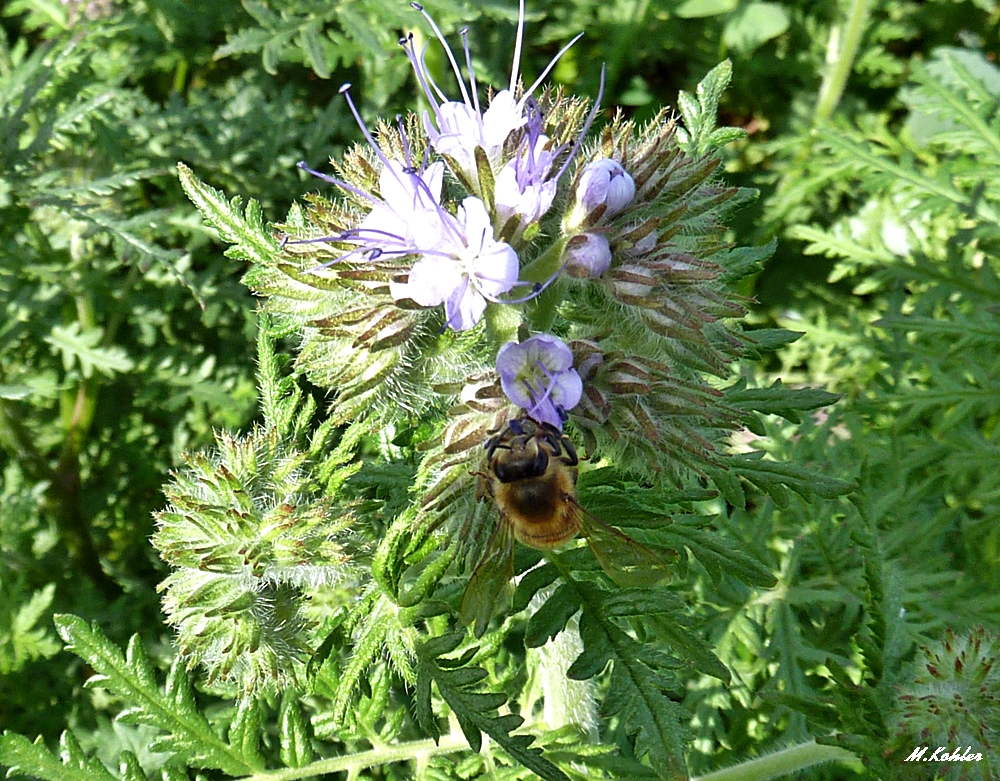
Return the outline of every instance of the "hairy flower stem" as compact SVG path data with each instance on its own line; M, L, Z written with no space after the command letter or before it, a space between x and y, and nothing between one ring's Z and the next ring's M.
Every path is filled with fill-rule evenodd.
M347 771L349 778L354 778L363 770L395 762L410 761L424 762L431 756L469 750L469 745L464 737L459 733L442 736L438 742L431 740L414 741L379 747L368 751L317 761L300 767L260 772L243 778L242 781L291 781Z
M527 317L530 328L533 332L548 332L556 316L556 309L565 292L561 279L556 279L534 299L529 308ZM559 273L564 263L564 254L569 237L562 237L522 269L519 275L521 280L543 284Z
M698 777L692 777L690 781L770 781L829 761L841 761L861 769L861 761L854 753L842 748L818 744L813 740L768 755Z
M529 309L527 317L530 328L533 332L544 333L550 331L556 315L558 305L564 296L565 286L561 280L557 280L538 296L532 303Z
M812 125L813 131L830 118L842 97L855 62L863 35L866 29L872 0L852 0L844 24L831 26L827 55L828 66L821 85L813 115ZM810 132L796 155L796 165L789 170L794 171L808 160L816 139L816 132Z
M818 137L817 129L832 116L842 97L856 60L861 41L867 26L871 4L871 0L852 0L844 22L831 26L827 50L827 67L817 98L810 129L804 136L793 162L782 177L777 189L778 193L788 192L802 178L802 169L809 159ZM786 215L782 213L773 217L777 225ZM786 206L782 211L786 211L791 206Z
M518 328L521 323L521 314L518 307L501 304L491 303L487 305L485 314L486 328L488 337L493 345L502 345L508 342L516 341Z
M556 241L540 255L521 269L520 275L521 280L529 282L545 283L560 270L563 260L564 253L569 237L563 237Z
M844 26L831 28L828 59L832 65L825 75L814 112L813 127L829 119L843 95L847 81L853 68L864 32L866 28L871 4L871 0L852 0ZM841 46L836 46L843 30Z

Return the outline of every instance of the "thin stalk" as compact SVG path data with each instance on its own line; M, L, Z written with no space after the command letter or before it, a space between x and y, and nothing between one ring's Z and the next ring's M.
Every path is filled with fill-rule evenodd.
M832 116L842 97L854 65L867 24L872 0L852 0L845 19L842 24L831 27L827 53L827 66L817 99L811 125L813 132L809 133L798 153L792 170L802 165L810 156L816 137L815 130Z
M768 755L698 777L692 777L689 781L769 781L824 763L834 761L844 762L856 767L861 767L861 760L853 753L843 748L817 744L814 740Z
M852 0L843 29L842 44L837 48L838 27L831 30L830 47L833 60L825 75L814 112L813 127L829 119L842 97L854 65L867 24L871 4L871 0Z
M79 568L107 598L113 598L121 592L118 586L101 568L99 555L90 535L88 520L80 510L80 454L92 425L97 404L99 383L96 377L92 376L81 380L75 391L68 389L61 396L61 415L63 431L63 441L57 464L52 477L50 491L59 509L57 517L60 529L66 540L71 555ZM84 292L76 297L77 318L84 332L97 326L92 296Z
M532 332L548 332L554 321L558 306L566 292L562 279L556 279L532 301L528 308L527 322ZM561 237L542 253L521 270L519 276L523 281L541 283L547 282L555 275L559 273L564 261L563 256L569 237Z
M423 764L431 756L458 752L470 749L468 742L459 734L449 734L438 741L430 740L414 741L375 748L369 751L321 760L300 767L261 772L244 777L242 781L290 781L346 771L349 777L355 776L363 770L391 763L405 761L416 761Z

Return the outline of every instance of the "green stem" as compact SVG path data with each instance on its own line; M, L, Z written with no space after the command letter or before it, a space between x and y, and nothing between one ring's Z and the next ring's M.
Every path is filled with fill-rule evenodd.
M570 236L564 236L554 242L550 247L520 270L519 276L522 281L544 283L560 269L565 248Z
M544 333L549 331L555 319L559 304L562 300L565 292L565 286L561 279L554 282L533 301L528 311L527 320L530 328L533 332Z
M831 29L830 46L834 59L832 66L825 74L814 113L813 122L814 127L830 118L843 95L847 81L852 71L866 26L870 9L871 0L852 0L843 29L843 41L838 50L836 46L839 27Z
M558 305L564 296L565 290L561 280L557 279L532 301L528 308L527 323L532 332L547 332L554 321ZM563 257L569 236L563 236L554 242L540 255L521 269L519 276L522 281L538 283L546 283L561 270Z
M416 760L421 763L431 756L469 750L469 745L463 736L451 734L443 737L437 742L430 740L414 741L376 748L369 751L317 761L301 767L267 771L244 777L243 781L290 781L346 771L350 776L358 774L362 770L395 762Z
M58 460L52 479L50 491L58 507L58 523L73 558L79 568L107 598L112 599L120 593L118 586L101 568L99 555L90 535L89 524L80 507L80 468L79 457L93 422L98 397L99 383L95 376L82 379L75 391L69 389L63 392L61 400L61 415L63 431L63 441ZM84 332L97 327L92 297L84 292L75 298L77 318Z
M692 777L689 781L769 781L826 762L841 761L860 768L861 760L853 753L843 748L817 744L814 740L768 755L698 777Z
M842 97L854 65L867 24L871 4L871 0L852 0L844 24L831 26L827 55L828 65L819 92L811 123L814 130L831 117ZM813 132L807 135L796 157L796 164L792 170L804 164L811 153L817 135Z

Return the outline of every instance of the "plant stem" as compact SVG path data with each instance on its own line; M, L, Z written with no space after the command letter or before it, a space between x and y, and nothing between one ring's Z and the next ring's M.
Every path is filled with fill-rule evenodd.
M811 153L816 138L815 129L830 118L842 98L849 77L853 69L862 38L866 28L871 4L871 0L852 0L843 24L831 26L827 54L827 68L819 91L811 125L813 132L806 135L804 142L798 152L793 170L805 163Z
M852 71L866 26L870 9L871 0L852 0L843 29L842 45L836 47L840 27L831 29L828 60L832 59L831 66L826 72L814 112L813 127L829 119L842 97L848 79Z
M58 508L58 523L74 561L79 568L109 600L121 594L119 587L102 569L98 552L90 535L89 524L80 507L80 454L92 425L97 404L99 383L96 377L92 376L81 380L75 391L67 389L61 397L63 440L58 461L53 474L50 490ZM84 332L96 328L96 319L92 297L87 293L76 295L77 318Z
M266 771L244 777L243 781L290 781L346 771L350 776L358 774L362 770L395 762L416 760L421 763L431 756L469 750L469 744L461 734L450 734L437 741L431 740L413 741L375 748L369 751L321 760L296 768L288 768L272 771Z
M843 748L817 744L814 740L768 755L698 777L692 777L689 781L769 781L825 762L840 761L859 767L862 762L855 754Z

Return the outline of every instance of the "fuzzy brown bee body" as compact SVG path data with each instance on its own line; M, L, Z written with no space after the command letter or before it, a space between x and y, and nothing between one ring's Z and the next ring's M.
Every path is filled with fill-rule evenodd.
M480 474L480 496L486 495L494 499L503 517L511 524L515 538L523 544L540 549L549 549L568 541L580 532L580 524L576 510L576 485L578 458L571 441L548 423L539 425L528 419L513 420L501 433L487 442L484 469Z
M477 637L483 633L503 593L508 589L513 575L513 552L515 539L525 545L542 550L552 550L582 533L603 571L622 586L652 585L667 576L666 566L656 554L587 512L578 502L576 488L578 456L570 439L551 425L537 423L526 417L510 421L503 430L488 440L477 490L477 498L492 498L499 512L498 524L467 586L460 609L461 618L468 623L474 622Z

